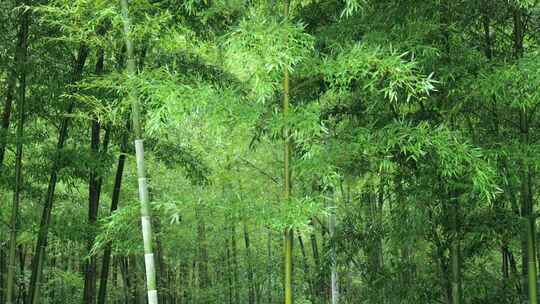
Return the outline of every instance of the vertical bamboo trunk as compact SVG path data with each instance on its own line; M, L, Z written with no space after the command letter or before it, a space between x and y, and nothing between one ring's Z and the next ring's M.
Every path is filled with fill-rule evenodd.
M7 139L7 134L9 129L11 116L14 91L16 83L17 77L16 70L17 69L13 68L7 81L6 94L0 125L0 168L2 168L6 149ZM4 286L2 284L2 289Z
M246 224L244 223L243 227L244 233L244 237L246 252L247 273L248 281L248 303L250 304L254 304L255 302L255 280L253 270L252 260L251 253L250 242L248 230Z
M58 173L60 169L60 159L57 153L54 157L44 204L36 245L31 267L32 271L31 275L27 301L27 304L39 304L39 292L45 256L48 235L48 231L50 224L56 186L58 177ZM75 103L71 100L66 111L67 115L63 118L61 123L57 145L57 151L61 151L64 145L68 135L68 130L70 119L69 115L74 112ZM85 45L81 45L75 62L73 67L72 84L80 80L88 53L88 49Z
M531 173L532 169L528 159L523 161L521 172L521 196L524 246L523 251L523 276L526 277L529 304L538 304L537 295L537 272L536 261L535 242L536 240L535 217L533 213L533 207ZM522 145L524 145L524 150L529 145L528 132L528 117L527 113L523 113L521 117L522 133Z
M198 272L197 257L194 257L194 258L191 264L190 275L190 289L192 292L191 296L191 300L196 303L199 303L200 295L199 289L197 288L198 286Z
M167 303L172 304L177 304L176 301L176 291L175 287L177 282L175 281L175 277L172 275L177 271L172 263L167 267L166 272L166 278L167 284L166 288L167 294L167 300L166 298Z
M312 231L310 234L310 241L312 254L314 262L313 281L313 287L316 298L315 301L318 302L318 298L322 296L322 285L320 281L321 264L320 259L318 246L316 234ZM314 224L314 220L311 219L310 224L315 230Z
M503 245L502 247L501 245L501 271L502 279L504 286L508 282L509 276L509 259L507 253L507 245Z
M225 282L226 282L225 273L224 261L226 261L226 258L225 251L220 250L219 255L219 260L214 264L215 266L215 277L213 281L215 282L215 289L221 290L226 289L227 285ZM227 296L226 292L220 292L214 300L220 303L226 303L227 301Z
M234 298L235 302L233 303L240 303L240 295L239 288L240 290L239 277L239 271L237 255L236 231L236 227L234 221L232 222L231 231L231 240L232 254L233 270L233 274L234 288L233 286L234 292Z
M451 284L452 300L452 304L460 304L462 296L461 287L460 255L460 248L458 231L459 203L456 197L451 197L450 206L451 237L450 252L451 274Z
M537 276L535 256L535 235L536 237L534 220L532 217L528 219L527 228L527 244L528 266L528 272L529 304L538 304L537 295Z
M171 296L170 299L170 303L175 304L184 304L182 295L184 288L183 284L183 280L178 279L183 275L181 264L175 263L174 267L169 269L169 280L170 292Z
M316 301L316 296L314 290L314 285L312 276L310 271L309 262L303 239L300 233L298 231L297 236L298 242L302 256L304 279L308 284L309 295L312 303Z
M68 243L65 248L65 251L62 257L65 262L65 271L68 272L72 272L74 267L72 262L71 255L71 244L68 240ZM72 290L72 286L71 286L64 288L66 296L67 295L70 295Z
M174 288L175 296L175 300L174 304L183 304L187 303L185 295L187 294L186 291L187 288L186 283L186 277L187 273L185 271L184 265L186 265L182 263L180 263L176 266L177 271L171 273L171 277L172 276L175 283L175 284L172 285L176 287Z
M131 125L128 118L126 121L126 126L122 133L120 143L120 154L118 160L113 187L110 210L110 214L114 213L117 209L119 204L122 180L125 164L129 133ZM110 264L111 262L112 246L112 242L108 242L105 246L102 262L102 266L100 274L100 283L99 285L97 303L100 304L105 304L106 299ZM119 57L116 63L116 67L119 71L123 69L125 61L124 52L125 54L125 44L121 49ZM116 286L118 262L118 258L113 258L113 286ZM110 125L107 131L110 131Z
M118 297L115 295L117 295L118 285L118 258L114 256L112 264L113 269L112 276L112 285L114 292L115 290L114 297L112 303L117 304L119 303ZM99 295L101 295L100 293L98 296L98 300L99 299ZM101 285L100 283L100 287L101 289Z
M181 304L190 303L189 298L189 267L187 262L183 261L176 264L175 271L171 271L171 279L175 282L171 285L173 289L174 293L175 304Z
M178 277L183 279L176 280L179 281L183 286L180 295L181 303L192 303L190 302L189 275L189 265L187 261L181 261L180 264L180 272L178 273Z
M522 249L522 267L523 271L522 276L524 291L527 293L530 304L537 304L537 276L535 246L536 235L535 228L535 218L533 212L534 208L533 203L532 175L533 167L530 163L529 148L529 123L530 117L528 109L521 109L519 126L520 136L520 149L523 151L525 159L521 161L520 167L521 191L521 215L523 218ZM516 59L522 58L524 50L523 44L524 38L524 21L522 9L520 7L516 7L513 12L513 17L514 27L513 31L514 41L514 54Z
M21 23L19 28L19 32L17 44L15 48L14 61L14 65L10 72L8 76L6 88L6 94L4 103L4 107L1 118L0 125L0 172L2 172L3 163L5 155L7 143L7 137L9 130L11 119L12 108L13 104L14 92L16 86L17 78L17 67L16 67L19 63L17 58L19 53L20 47L22 44L21 35L24 23L24 19L28 12L24 12L21 15ZM4 291L5 284L0 285L0 290ZM0 301L4 299L4 297L0 297Z
M284 234L284 300L285 304L293 304L293 284L292 280L293 272L293 231L292 227L286 227ZM287 125L284 130L284 183L283 187L284 193L284 200L287 205L289 203L291 194L291 171L290 167L292 148L290 137L290 131ZM289 112L289 88L290 86L288 65L285 65L283 76L283 114L286 119ZM289 0L284 0L284 18L287 23L289 20ZM288 45L288 34L285 35L285 44Z
M52 248L52 253L51 255L49 268L51 269L55 269L57 264L57 256L60 254L58 249L56 245L55 247ZM60 284L55 284L50 287L49 288L49 295L51 299L55 300L57 295L57 290L59 286L58 285Z
M523 258L523 275L526 276L529 304L538 304L537 295L537 272L536 261L535 242L536 240L535 217L533 213L533 199L531 171L533 170L527 157L523 162L521 170L521 194L524 237L525 242ZM522 133L522 145L524 145L523 149L526 149L529 144L529 137L528 133L529 129L528 124L528 116L525 110L521 117Z
M137 172L139 187L139 196L141 204L141 216L142 230L144 246L146 277L148 300L148 304L158 304L158 297L156 287L156 278L155 263L152 245L152 225L148 193L148 189L144 156L144 148L142 136L142 131L140 123L140 109L139 100L132 90L130 90L130 97L132 105L132 112L133 126L135 137L135 143L137 166ZM127 0L121 0L122 11L124 26L124 33L126 42L128 75L130 79L134 79L136 70L133 45L131 39L131 24L129 16Z
M132 279L132 285L130 291L132 301L129 303L137 304L141 304L145 303L144 298L144 293L139 289L140 283L140 276L138 260L135 255L130 255L128 258L128 263L130 267L131 271L130 270L129 275Z
M178 304L177 295L178 287L175 274L179 272L179 270L175 264L171 263L167 269L168 294L167 301L171 304Z
M20 273L24 273L25 268L26 264L26 253L25 249L23 245L19 245L18 247L19 263L19 269ZM26 297L26 285L24 281L18 286L18 296L17 303L23 303L23 302Z
M203 303L209 303L210 299L209 297L210 277L208 269L208 245L206 237L206 226L199 213L198 217L199 219L197 226L197 240L199 244L199 250L198 265L197 269L198 273L199 289L200 295L199 300Z
M13 93L16 81L16 75L14 71L9 78L7 84L6 92L6 96L4 104L4 108L2 114L2 119L0 123L0 169L3 165L3 162L5 155L7 140L7 134L9 129L11 116L12 107L13 99Z
M320 267L320 258L318 249L317 238L315 234L316 233L310 233L310 241L312 252L313 258L315 265L317 268ZM311 224L312 226L314 225L312 224Z
M231 264L232 257L230 248L229 243L229 238L225 238L226 258L226 263L227 275L226 273L227 281L227 294L228 304L233 304L234 283L233 278L233 273L232 262Z
M128 304L132 303L131 294L130 289L131 291L131 283L129 275L129 268L127 257L123 256L119 258L119 266L122 280L122 284L123 288L122 287L124 298L124 304Z
M100 184L97 170L94 166L90 171L89 181L88 218L88 226L90 231L87 236L87 251L90 252L94 244L95 236L95 232L98 213L100 190ZM83 304L91 304L95 303L97 262L95 255L91 255L85 262L83 297ZM90 147L93 159L97 161L99 158L100 137L101 125L95 117L91 123L91 143ZM104 57L104 53L103 49L98 49L97 54L97 60L95 74L99 75L103 72Z
M13 195L10 224L10 234L8 254L8 266L6 280L6 304L10 304L14 303L15 289L16 260L17 242L17 235L19 223L19 212L20 198L22 190L22 161L25 112L26 86L26 71L28 43L29 19L29 10L24 10L21 14L21 19L16 57L19 83L17 104L18 120L16 135L15 183ZM25 5L24 1L20 4Z
M381 272L379 253L379 238L378 233L379 223L377 219L377 197L376 193L368 193L364 195L365 205L365 210L364 210L366 219L365 228L370 235L371 241L366 243L365 248L368 269L367 278L368 287L374 292L370 294L373 301L382 302L382 291L380 278Z
M272 232L269 228L268 230L267 243L267 266L268 270L267 277L268 275L267 286L267 296L268 304L274 303L273 302L273 285L272 274L273 270L272 259Z
M336 251L334 239L335 229L336 224L335 209L333 208L329 216L329 224L328 222L329 230L329 236L331 240L331 270L331 304L337 304L339 301L339 294L338 277L336 261L337 256L336 255Z
M383 208L385 197L385 186L384 181L381 180L381 184L379 188L377 199L374 205L375 217L376 222L379 227L377 232L376 247L376 261L378 265L379 272L383 272L384 268L383 240L382 234L383 222ZM384 303L386 303L386 281L382 280L380 283L379 294L380 294L379 299Z
M111 214L115 212L118 208L120 197L122 181L125 164L127 148L128 137L127 133L129 129L129 123L121 140L120 153L118 161L117 166L113 188L110 211ZM107 289L108 278L112 249L112 242L108 242L105 246L103 257L101 275L99 288L98 295L98 304L105 304Z
M161 274L157 279L156 286L158 293L158 299L159 303L163 304L167 304L167 298L169 293L167 287L167 268L165 262L160 232L161 232L161 220L157 217L153 217L152 222L154 229L155 246L156 254L155 256L157 265L156 271ZM144 53L147 51L144 49L141 55L142 59L139 63L139 69L142 69L144 64ZM150 185L148 188L149 200L152 201L152 189ZM151 177L149 176L146 178L151 179Z
M491 19L488 12L489 6L489 1L483 1L483 10L482 23L484 34L484 40L485 48L484 53L489 62L493 59L493 42L491 30ZM507 241L503 239L503 244L501 247L501 266L502 282L504 287L508 284L510 276L509 265L510 267L510 257L508 253L508 248ZM495 121L494 123L497 136L499 132L498 124L496 121L497 117L495 115ZM513 205L517 205L514 202ZM495 99L495 97L492 98Z

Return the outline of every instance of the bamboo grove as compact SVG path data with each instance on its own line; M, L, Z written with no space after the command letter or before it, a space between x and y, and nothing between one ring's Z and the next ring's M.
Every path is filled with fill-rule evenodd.
M307 304L496 303L507 304L538 303L540 244L536 226L539 212L540 119L540 3L532 0L182 0L1 0L0 11L0 303L13 304L157 304Z

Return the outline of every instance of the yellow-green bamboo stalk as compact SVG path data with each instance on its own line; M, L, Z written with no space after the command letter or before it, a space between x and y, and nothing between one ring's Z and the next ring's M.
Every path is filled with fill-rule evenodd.
M284 289L285 304L293 304L292 272L293 236L293 231L291 227L286 227L284 235ZM284 132L284 202L289 204L291 192L291 172L290 168L291 156L291 152L290 131L288 126L286 126ZM283 114L286 120L289 112L289 96L290 86L288 66L286 63L284 70L283 81ZM284 17L286 21L288 21L289 15L289 0L284 0ZM286 33L285 40L286 45L288 42L288 36Z
M139 101L132 89L129 93L129 97L131 101L132 109L133 128L135 135L135 142L137 171L139 190L139 197L141 205L141 218L144 249L147 290L149 304L157 304L158 302L156 283L155 261L152 248L152 237L151 216L145 165L144 156L144 148L142 136L142 132L140 122L140 110ZM121 4L124 26L124 33L126 42L127 58L127 67L128 77L131 79L135 77L136 69L133 46L131 38L131 24L129 16L128 4L128 0L121 0Z

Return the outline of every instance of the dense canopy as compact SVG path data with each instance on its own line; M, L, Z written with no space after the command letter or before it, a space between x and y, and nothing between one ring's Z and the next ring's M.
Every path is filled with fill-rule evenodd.
M539 210L540 116L540 2L531 0L117 0L0 0L0 304L79 303L172 304L323 304L464 303L538 304L540 245L536 224Z

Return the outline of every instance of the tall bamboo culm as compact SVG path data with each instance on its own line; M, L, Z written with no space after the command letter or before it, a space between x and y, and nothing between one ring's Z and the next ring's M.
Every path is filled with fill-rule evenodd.
M140 107L138 98L133 91L129 91L129 97L131 102L132 108L133 129L135 137L136 160L139 191L139 195L141 206L141 218L144 250L146 277L148 301L149 304L158 304L158 299L156 285L156 279L155 262L152 246L152 235L151 216L145 165L144 158L144 148L142 136L142 131L140 123ZM131 24L129 16L128 4L128 0L120 0L124 25L124 31L127 54L127 72L130 79L134 78L136 71L133 44L131 40Z
M6 279L6 304L11 304L15 303L15 295L16 255L17 239L19 223L19 218L20 198L22 190L22 163L23 145L25 112L26 88L26 74L28 43L29 21L29 10L23 7L21 13L18 43L16 53L17 71L19 83L18 101L17 105L18 109L18 123L16 133L15 181L15 185L13 193L13 198L10 225L10 232L8 256L8 269ZM22 6L27 5L26 1L19 1Z
M331 212L329 216L329 235L332 243L331 248L331 253L330 251L331 257L331 304L339 304L339 288L338 283L339 281L337 269L337 260L336 249L333 238L334 238L335 232L336 223L335 204L336 203L332 202L332 208Z
M293 250L293 231L292 227L286 227L284 234L284 304L293 304L293 293L292 280L293 264L292 260ZM290 168L291 156L291 152L290 131L288 126L286 126L284 132L284 199L285 203L290 203L291 187L291 172ZM283 82L283 114L286 120L289 112L289 88L290 86L288 64L286 64L284 69ZM289 0L284 0L284 18L286 22L288 22L289 16ZM288 34L285 35L285 44L288 44Z

